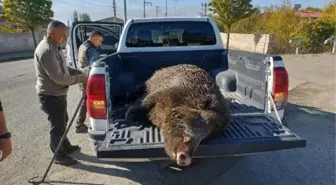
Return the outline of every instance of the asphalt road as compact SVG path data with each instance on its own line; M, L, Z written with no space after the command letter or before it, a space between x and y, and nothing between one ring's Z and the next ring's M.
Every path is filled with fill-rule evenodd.
M298 149L265 153L244 157L239 157L204 159L196 161L197 165L182 172L172 170L167 168L168 162L164 161L141 163L123 163L103 162L96 159L92 156L88 135L77 135L71 129L70 138L73 144L78 144L83 147L82 152L74 154L82 163L71 167L53 166L47 180L53 184L82 184L127 185L132 184L175 185L179 184L187 185L191 184L204 185L315 185L331 185L335 183L335 56L329 55L321 55L317 56L284 56L291 78L290 104L288 113L290 128L296 133L307 140L307 147ZM52 156L48 146L48 132L49 126L45 116L40 110L34 87L35 79L33 60L29 59L4 63L0 63L0 98L3 103L8 127L12 131L13 153L7 160L0 164L0 185L25 185L30 177L42 174ZM68 111L71 116L79 99L77 86L70 89L68 97Z

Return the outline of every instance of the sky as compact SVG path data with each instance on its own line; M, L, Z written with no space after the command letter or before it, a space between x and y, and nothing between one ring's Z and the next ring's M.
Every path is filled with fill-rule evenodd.
M54 19L62 21L66 24L69 19L71 23L71 18L72 14L75 10L80 13L88 13L93 21L109 17L113 17L113 13L112 4L113 0L53 0L53 4L52 9L54 12ZM201 5L202 2L211 2L204 0L168 0L168 16L198 16L202 10ZM143 17L143 0L127 0L127 18ZM165 4L166 0L146 0L147 2L151 2L153 6L146 6L146 17L156 17L156 6L160 6L161 12L159 12L159 16L164 16L165 10ZM302 4L302 7L313 6L322 8L328 3L332 0L291 0L292 4ZM252 4L255 6L265 6L273 4L279 5L282 4L283 0L252 0ZM124 8L123 6L124 0L116 0L117 13L117 17L124 19Z

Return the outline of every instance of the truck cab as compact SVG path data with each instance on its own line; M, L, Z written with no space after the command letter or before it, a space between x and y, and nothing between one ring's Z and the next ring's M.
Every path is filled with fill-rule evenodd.
M233 117L229 127L223 130L220 137L203 140L193 157L245 155L255 153L302 147L306 147L306 141L294 133L283 124L284 112L288 97L288 87L289 77L281 56L274 56L243 51L229 50L224 48L219 29L211 18L199 17L169 17L167 18L147 18L131 19L124 25L120 34L116 50L92 63L87 86L87 107L90 125L89 134L92 140L93 150L98 158L119 159L157 159L168 158L164 151L163 139L158 128L149 124L128 120L124 117L130 106L144 94L144 82L158 69L183 63L196 65L206 70L215 80L218 87L224 96L231 99L230 108ZM72 54L71 62L76 63L74 54L79 44L72 34L70 38ZM99 23L78 23L78 25L89 27L94 24L99 27ZM80 26L75 25L71 28L71 33L77 33ZM114 23L108 23L114 26L118 26Z

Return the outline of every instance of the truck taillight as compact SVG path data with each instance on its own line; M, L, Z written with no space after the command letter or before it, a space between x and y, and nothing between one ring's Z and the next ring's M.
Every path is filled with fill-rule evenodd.
M106 119L107 117L106 93L105 75L101 74L97 74L99 75L91 75L88 80L86 89L87 97L87 110L88 114L91 118L100 119Z
M285 68L280 68L274 68L273 83L273 97L272 95L277 110L280 110L284 108L288 101L288 93L289 81L288 74ZM271 111L274 111L273 107L271 105Z

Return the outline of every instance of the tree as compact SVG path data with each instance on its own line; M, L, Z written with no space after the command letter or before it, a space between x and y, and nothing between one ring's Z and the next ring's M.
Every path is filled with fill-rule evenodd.
M307 7L303 10L310 11L321 12L322 10L320 8L316 7L308 6L310 7Z
M227 29L227 50L229 47L229 43L231 27L232 25L242 19L249 17L252 13L256 11L256 9L252 7L251 0L213 0L209 3L210 11L211 11L215 14L215 18L221 25L225 25Z
M320 18L325 19L332 21L335 21L336 11L336 2L332 3L330 3L323 9L321 15L322 13L322 17Z
M39 29L46 26L52 19L54 15L53 11L51 10L52 4L52 0L4 0L3 3L3 9L5 14L0 15L0 17L5 19L12 23L16 23L21 25L29 29L32 33L33 38L35 47L37 46L37 43L34 32Z
M91 21L91 19L90 15L89 15L86 13L81 13L83 14L79 14L79 20L82 21Z
M77 12L76 9L73 13L72 18L72 22L78 22L79 21L79 17Z
M327 5L326 6L322 11L322 16L319 18L321 19L330 23L331 23L334 29L334 33L333 35L335 40L336 38L336 18L335 20L336 12L336 1L334 1L332 2Z
M91 18L89 14L85 13L79 13L75 10L73 13L72 18L72 22L85 21L91 21Z

